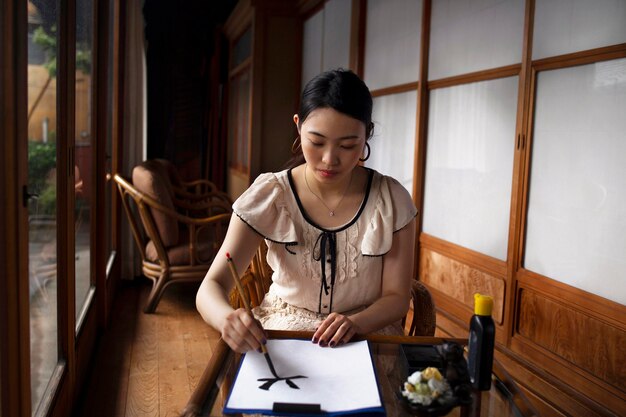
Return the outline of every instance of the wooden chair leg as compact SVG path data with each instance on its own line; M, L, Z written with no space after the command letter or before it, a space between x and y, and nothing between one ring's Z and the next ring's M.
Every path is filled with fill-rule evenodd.
M160 277L156 280L150 293L145 307L143 311L147 314L151 314L155 312L157 306L163 293L165 286L169 280L169 272L163 272Z

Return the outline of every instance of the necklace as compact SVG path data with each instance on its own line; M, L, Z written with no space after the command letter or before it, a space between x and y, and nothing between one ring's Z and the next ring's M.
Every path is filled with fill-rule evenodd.
M335 212L343 200L347 192L350 187L354 171L352 171L348 185L344 191L339 201L335 206L335 207L331 209L319 195L312 191L307 178L307 173L308 165L305 165L305 170L304 177L306 185L308 189L329 211L329 216L332 217L335 215Z

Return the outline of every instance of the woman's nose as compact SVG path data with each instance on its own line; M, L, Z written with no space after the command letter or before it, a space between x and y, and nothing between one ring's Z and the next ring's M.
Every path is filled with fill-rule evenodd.
M328 147L324 152L322 160L324 163L330 166L337 164L338 162L337 150L331 147Z

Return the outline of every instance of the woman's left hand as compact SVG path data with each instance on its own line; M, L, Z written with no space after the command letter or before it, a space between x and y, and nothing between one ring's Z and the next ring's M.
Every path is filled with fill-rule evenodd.
M315 332L312 339L313 343L319 343L319 345L323 347L327 346L334 347L348 342L356 334L360 332L358 326L347 316L333 312L321 323Z

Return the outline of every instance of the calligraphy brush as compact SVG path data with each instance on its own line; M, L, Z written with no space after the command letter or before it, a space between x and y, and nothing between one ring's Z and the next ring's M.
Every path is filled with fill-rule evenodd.
M234 281L239 292L240 296L243 301L246 311L253 317L254 317L247 297L245 293L235 266L231 256L228 251L226 254L227 259L227 263ZM263 344L261 344L261 350L267 362L271 372L275 376L273 377L279 378L277 374L273 364L266 346Z

